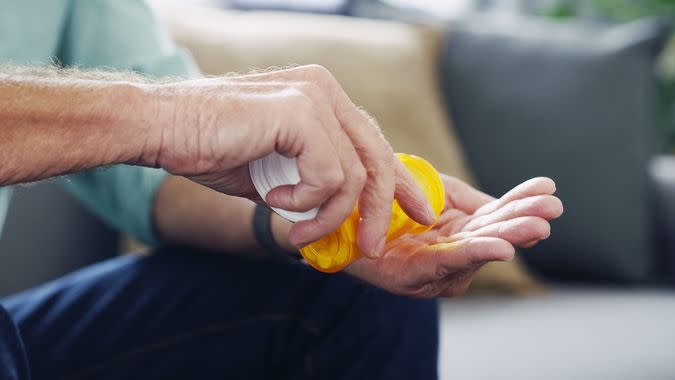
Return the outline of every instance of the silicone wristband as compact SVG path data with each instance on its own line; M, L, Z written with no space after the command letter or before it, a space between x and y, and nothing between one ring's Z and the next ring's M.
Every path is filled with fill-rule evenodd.
M298 252L291 252L284 249L276 242L272 233L271 226L271 221L272 211L268 208L260 204L256 204L253 219L253 229L255 240L265 251L269 256L283 258L287 259L292 258L300 259L301 257Z

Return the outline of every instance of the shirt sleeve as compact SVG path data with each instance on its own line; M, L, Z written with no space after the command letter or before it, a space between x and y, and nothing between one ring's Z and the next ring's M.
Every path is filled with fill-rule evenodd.
M200 75L196 66L187 52L176 47L147 4L140 0L74 0L70 2L69 19L63 33L62 44L57 59L65 66L75 66L85 68L103 68L117 70L131 70L157 77L171 76L196 77ZM58 181L72 194L107 223L130 234L145 244L156 245L157 241L154 233L152 218L155 193L168 174L161 170L121 165L61 177Z

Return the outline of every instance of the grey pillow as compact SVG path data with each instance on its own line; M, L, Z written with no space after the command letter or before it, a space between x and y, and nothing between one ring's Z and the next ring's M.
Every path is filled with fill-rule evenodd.
M646 281L652 273L652 236L647 169L657 99L654 72L655 59L665 43L668 29L654 20L645 20L619 26L566 23L509 16L494 16L471 16L452 25L442 53L443 86L450 113L479 182L488 193L501 194L525 179L536 176L549 176L555 179L566 210L562 218L553 223L553 235L549 240L525 254L526 261L541 273L558 278L609 281Z

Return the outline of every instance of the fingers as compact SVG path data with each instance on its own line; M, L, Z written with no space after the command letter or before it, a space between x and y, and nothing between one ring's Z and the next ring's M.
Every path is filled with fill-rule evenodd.
M550 236L550 225L545 219L538 217L530 216L526 216L491 224L473 231L457 233L449 238L453 240L482 237L498 238L520 247L527 248Z
M391 208L395 194L402 209L414 220L423 224L429 225L434 222L435 217L426 197L412 177L393 154L393 150L386 141L373 121L357 108L350 101L348 105L342 105L341 110L336 113L341 125L353 143L368 173L368 177L359 201L359 210L361 218L359 225L357 240L360 248L365 252L374 252L375 257L382 255L391 215Z
M437 262L436 267L437 275L448 274L461 270L465 270L478 265L482 265L488 262L495 261L507 261L513 259L515 252L515 248L509 242L499 238L493 237L468 237L452 242L443 242L434 244L427 247L426 250L435 253Z
M473 273L487 263L495 261L505 261L512 260L515 254L515 249L511 244L501 239L485 237L478 238L468 238L452 243L440 243L430 247L438 250L439 266L436 271L438 278L435 282L430 283L430 287L436 289L437 296L446 297L455 297L463 294L470 285Z
M407 215L417 222L426 225L432 225L436 218L429 202L424 193L406 168L394 154L391 147L382 134L375 120L358 108L340 91L338 98L342 99L336 110L337 117L345 131L350 137L360 155L362 161L369 172L369 180L366 184L366 189L372 187L376 193L379 187L385 187L377 183L386 180L386 188L393 187L394 191L387 207L390 208L395 196L401 207ZM387 172L387 178L378 178L377 173ZM370 155L366 152L375 152Z
M382 145L374 147L381 149L373 153L359 147L346 132L342 125L336 119L330 127L342 137L343 144L349 151L349 160L343 163L347 175L346 181L357 181L357 191L353 196L351 207L358 201L360 219L357 234L357 243L362 251L367 257L374 258L379 257L383 253L386 240L386 235L389 225L395 189L394 169L391 165L399 161L394 157L388 144L381 135L377 134L375 141L379 141ZM377 129L371 126L376 132Z
M424 269L418 281L425 284L411 295L415 296L455 296L462 293L468 286L473 272L486 263L493 261L504 261L511 260L515 254L514 246L501 239L488 237L479 237L477 238L468 238L452 242L439 243L425 247L418 255L421 262L417 266Z
M490 237L478 237L420 246L414 238L404 238L381 260L388 260L390 256L399 257L406 251L409 259L405 261L405 265L395 267L402 271L396 276L390 276L390 281L399 282L404 285L404 294L419 297L435 297L452 287L457 292L469 285L463 281L470 281L470 275L478 268L488 262L511 260L515 253L514 247L504 240Z
M319 138L318 133L313 137L297 135L279 137L276 141L289 141L288 156L297 157L301 180L298 185L276 189L268 194L267 200L272 206L290 210L306 210L324 203L314 220L296 224L291 231L290 241L297 245L307 243L331 232L339 225L353 208L356 194L360 216L357 237L358 246L368 257L377 257L382 254L391 217L392 204L395 196L403 210L413 219L420 223L430 225L435 219L427 198L408 172L403 170L391 147L385 140L375 122L355 106L326 69L313 65L246 77L252 80L289 80L309 98L317 109L322 103L328 107L317 112L320 120L323 114L331 114L339 128L345 135L361 166L349 164L354 160L345 160L343 156L352 156L352 151L329 148L324 140ZM284 128L289 131L308 131L312 128ZM294 107L294 113L303 114L308 109ZM306 145L295 146L292 141L306 141ZM359 178L361 167L365 173L365 181ZM333 144L342 142L333 138ZM334 128L323 123L322 127ZM353 172L352 167L360 168Z
M421 224L430 225L435 221L435 215L426 197L412 177L394 155L391 147L384 138L375 120L356 107L329 72L325 69L312 66L309 75L319 82L331 89L333 109L342 128L349 137L359 155L368 175L359 203L360 220L357 239L359 247L365 252L374 252L376 257L383 254L386 235L391 217L391 206L395 196L402 209L414 220Z
M337 158L345 174L344 181L340 189L327 200L321 207L316 217L312 220L297 223L292 227L289 238L292 243L298 246L304 245L326 234L325 230L331 232L338 228L343 221L352 213L362 191L367 178L366 171L348 137L343 133L335 119L327 118L324 122L328 129L330 137L335 143L337 153ZM363 251L369 257L373 257L373 252Z
M540 240L534 240L529 242L528 242L521 245L518 245L522 248L530 248L534 246L539 243Z
M292 211L304 211L319 206L319 211L314 219L296 223L290 231L289 240L293 245L302 246L319 239L337 229L352 212L363 189L367 176L366 171L350 139L342 129L327 103L321 102L322 96L316 86L311 86L303 88L316 103L311 108L297 115L288 122L292 124L304 124L301 115L307 115L307 119L313 121L308 127L300 131L301 135L292 137L289 141L303 141L302 147L297 157L300 181L297 185L279 187L270 192L267 198L270 205ZM317 156L325 157L334 165L339 166L339 174L327 172L318 165ZM331 149L324 146L326 136ZM313 197L315 188L321 196ZM318 206L315 202L318 198L322 201ZM280 151L285 146L280 145ZM332 182L326 177L332 177Z
M471 237L449 242L430 244L419 240L417 236L404 235L398 240L387 243L387 254L379 260L361 259L346 268L347 272L367 282L401 295L426 298L430 297L458 295L468 286L473 272L487 262L512 260L516 249L508 242L498 238L488 237Z
M414 252L414 257L406 266L406 275L414 275L415 279L408 280L412 283L436 282L456 273L469 271L476 267L491 261L502 261L511 260L515 253L515 248L507 241L494 237L467 237L456 240L426 245L420 248L413 239L404 240L392 249L398 252Z
M526 198L514 200L491 213L476 217L463 227L463 231L473 231L492 224L524 216L534 216L549 220L559 217L563 211L563 207L562 203L557 197L550 195L539 195L537 196L531 196Z
M341 88L333 76L325 68L313 65L278 71L275 78L285 78L313 83L324 93L341 128L348 137L368 175L358 202L360 217L357 238L358 247L368 256L377 257L383 253L386 236L391 216L391 209L396 188L395 167L397 161L391 148L382 135L374 122L355 106ZM418 212L418 210L427 210L427 201L420 191L413 190L417 185L406 177L402 182L409 185L412 195L405 199L405 192L400 203L402 208L411 212L411 217L421 223L431 224L426 212ZM261 78L269 76L262 73Z
M511 202L520 199L532 196L543 195L550 195L554 194L556 190L555 183L549 178L539 177L528 180L517 186L508 192L499 199L487 204L476 211L475 216L479 216L491 213Z
M361 112L355 108L348 117L344 115L340 121L343 128L350 137L356 148L363 164L367 171L368 176L359 200L359 210L360 218L357 234L357 242L361 250L366 254L370 253L370 257L379 257L383 253L386 236L391 217L392 204L394 199L395 187L394 156L392 150Z
M395 198L398 202L404 212L413 219L424 225L432 225L436 220L436 216L435 212L428 201L423 203L418 202L421 199L427 199L424 193L405 166L400 160L396 159L394 161L395 175L396 179Z
M304 115L298 122L302 123L302 128L287 128L280 130L281 135L275 140L279 141L277 150L282 154L296 158L300 177L300 182L292 186L280 186L270 191L266 197L266 202L272 206L291 211L305 211L319 206L342 187L345 179L345 175L339 161L334 159L337 155L334 144L324 131L318 120L308 115Z
M461 228L461 232L455 233L456 229L452 230L450 225L440 227L439 232L441 236L451 234L452 240L480 237L490 237L499 238L519 247L527 248L550 236L550 226L548 221L559 217L563 211L562 201L551 194L555 191L555 184L549 178L536 178L525 182L507 193L500 199L493 201L478 209L472 218Z
M441 173L441 179L444 185L446 193L446 209L453 208L458 209L468 214L473 214L481 207L494 200L495 198L474 188L458 178L449 176Z

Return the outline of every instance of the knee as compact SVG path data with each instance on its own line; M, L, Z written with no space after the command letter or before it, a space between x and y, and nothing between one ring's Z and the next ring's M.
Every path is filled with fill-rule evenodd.
M406 379L435 379L437 374L438 338L438 307L435 300L423 300L396 296L365 285L359 285L358 289L350 294L347 310L337 315L333 315L333 322L328 329L324 330L321 342L322 347L316 357L316 368L323 374L341 374L335 378ZM336 355L342 359L336 361Z
M315 311L322 310L318 315L309 315L310 319L319 320L319 329L336 330L341 334L348 334L373 344L380 343L397 345L412 340L429 342L431 346L435 347L438 333L438 308L437 301L433 299L418 299L394 295L378 288L358 282L346 276L337 275L327 281L320 287L315 287L316 291L314 295L317 299Z
M368 326L368 334L380 338L384 343L406 350L409 346L416 350L422 350L431 353L435 353L437 349L438 333L438 308L437 301L432 299L417 299L393 295L377 289L368 289L363 295L360 304L359 316L364 326Z

